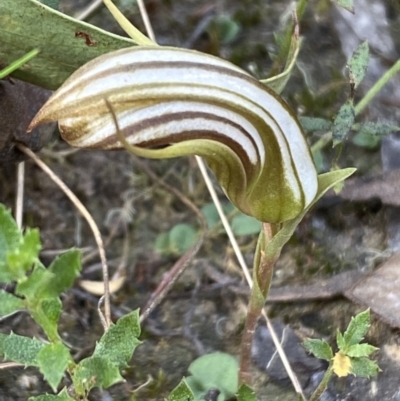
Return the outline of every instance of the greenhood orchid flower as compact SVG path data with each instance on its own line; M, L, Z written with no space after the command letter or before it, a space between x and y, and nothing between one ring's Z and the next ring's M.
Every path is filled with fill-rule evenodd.
M255 217L262 222L279 223L295 218L312 202L317 192L317 175L308 146L300 126L293 112L279 96L245 72L227 61L191 50L153 46L127 48L98 57L79 69L57 90L32 121L30 130L42 123L58 120L61 135L71 146L100 149L118 149L123 147L117 132L117 128L109 109L110 104L117 120L119 128L129 144L134 145L138 155L153 158L168 158L186 155L198 155L204 157L230 199L242 212Z

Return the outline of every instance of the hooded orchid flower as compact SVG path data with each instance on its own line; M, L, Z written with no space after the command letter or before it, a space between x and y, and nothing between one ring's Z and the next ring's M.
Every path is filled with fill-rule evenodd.
M295 218L312 202L316 195L318 184L316 172L309 149L301 128L293 112L278 95L245 72L227 61L191 50L154 46L127 48L98 57L80 68L57 90L32 121L31 129L42 123L58 120L62 138L74 147L102 149L118 149L124 147L117 132L118 126L128 143L134 146L138 155L153 158L168 158L186 155L198 155L204 157L230 199L242 212L255 217L262 222L279 223ZM110 104L118 122L117 127L110 111Z

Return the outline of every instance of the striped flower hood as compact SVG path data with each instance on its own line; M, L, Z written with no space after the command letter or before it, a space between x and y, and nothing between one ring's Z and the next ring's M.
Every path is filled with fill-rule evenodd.
M61 135L70 145L83 148L118 149L123 147L117 134L117 129L105 99L114 109L120 130L130 144L143 149L142 155L154 158L166 158L195 154L205 158L231 201L242 211L264 222L277 223L292 219L311 203L317 193L317 176L309 149L300 126L293 112L279 96L245 72L227 61L191 50L163 47L133 47L106 54L91 61L76 71L54 94L38 113L30 125L31 130L41 123L58 120Z

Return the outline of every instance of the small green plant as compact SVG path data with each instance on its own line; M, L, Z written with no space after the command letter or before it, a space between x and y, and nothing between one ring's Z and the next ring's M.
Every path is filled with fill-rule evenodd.
M0 289L0 317L5 317L24 310L28 312L45 333L47 340L26 337L15 334L0 334L0 355L6 359L27 366L33 366L38 368L55 393L57 392L65 374L68 373L72 386L62 388L57 395L44 395L30 398L31 401L68 400L87 400L88 393L95 387L106 388L123 380L120 370L126 367L135 349L141 342L137 339L140 334L139 315L138 311L134 311L124 316L111 326L97 343L92 355L78 362L74 361L68 347L63 341L58 332L58 324L62 309L60 294L70 288L81 270L80 253L76 250L71 250L56 258L47 269L39 260L39 253L41 246L38 229L29 229L23 234L4 205L0 205L0 283L16 283L15 295Z
M326 341L318 339L308 339L303 344L306 350L318 358L323 359L329 362L328 368L320 384L311 398L310 401L318 400L326 388L333 374L335 374L339 377L344 377L350 374L360 377L371 377L376 376L379 371L379 367L376 362L370 359L370 355L379 349L367 343L361 343L365 336L370 325L370 312L368 308L367 310L358 314L352 318L346 330L343 335L338 329L336 339L338 350L335 354L331 347Z

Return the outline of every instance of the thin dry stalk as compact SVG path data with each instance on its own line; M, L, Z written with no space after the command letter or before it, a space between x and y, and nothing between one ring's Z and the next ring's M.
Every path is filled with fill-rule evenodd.
M28 148L22 144L18 144L18 148L32 159L50 178L65 194L71 201L88 223L94 235L95 240L99 250L102 267L104 286L104 294L105 322L104 327L106 331L111 323L110 301L109 280L108 269L105 251L100 231L92 216L86 208L76 196L60 178L36 155Z
M102 5L103 1L101 0L94 0L86 7L80 12L77 14L76 14L75 18L78 20L84 20L98 8Z
M24 194L24 187L25 179L24 181L25 173L25 162L22 162L18 165L17 170L17 192L15 210L15 218L18 228L21 229L22 227L23 214Z

